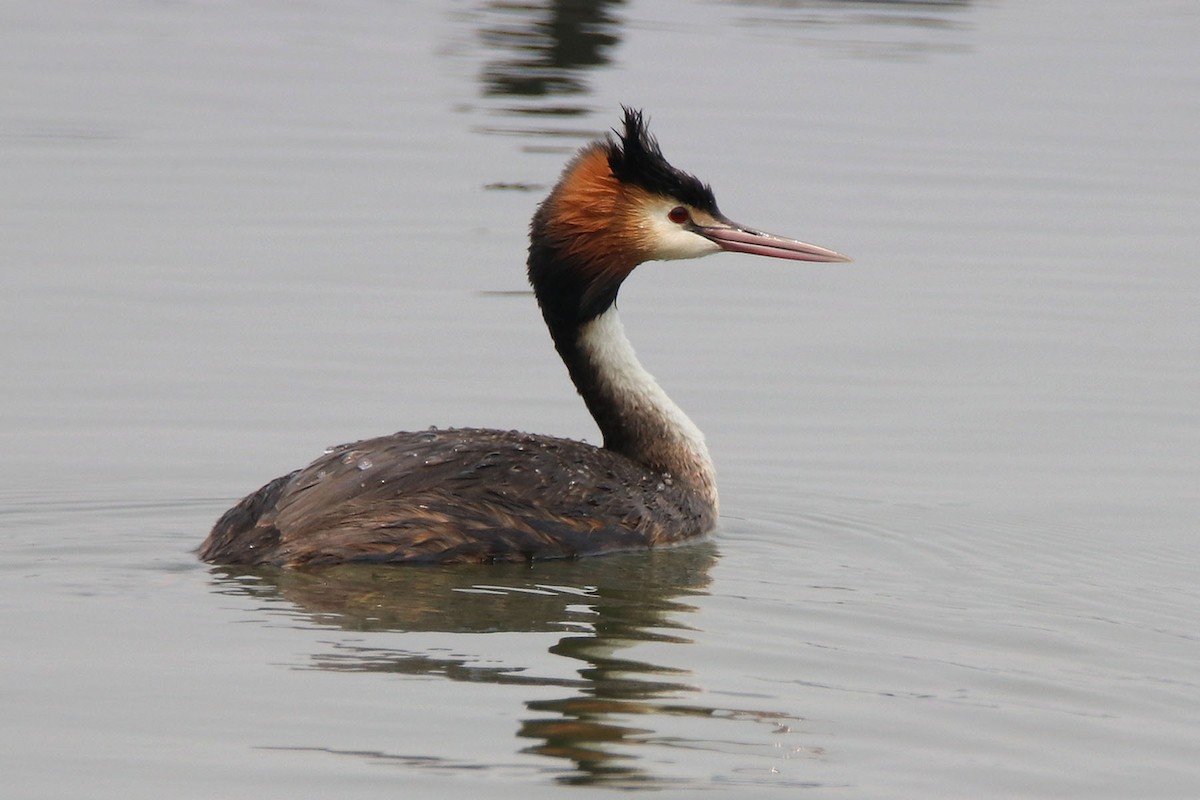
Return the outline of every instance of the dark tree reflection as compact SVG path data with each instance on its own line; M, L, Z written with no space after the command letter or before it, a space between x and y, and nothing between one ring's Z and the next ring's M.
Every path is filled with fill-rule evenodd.
M613 10L620 3L612 1L561 0L551 3L518 3L494 2L486 5L484 22L479 31L479 37L492 57L487 61L482 78L482 89L485 96L544 97L581 94L587 90L585 71L607 65L610 61L608 53L619 42L618 22Z

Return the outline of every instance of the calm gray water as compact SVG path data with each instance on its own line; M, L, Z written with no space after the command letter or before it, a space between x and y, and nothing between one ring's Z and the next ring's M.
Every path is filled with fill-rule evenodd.
M1200 8L1189 2L601 3L583 14L573 4L12 2L0 6L0 695L0 769L6 798L611 796L607 789L655 790L660 797L1081 798L1200 797L1200 269ZM571 151L618 121L621 102L646 108L669 159L711 182L730 217L851 253L854 265L792 265L734 256L643 267L622 292L622 314L643 360L707 433L722 476L722 529L710 542L680 550L528 567L250 572L208 568L191 554L215 518L240 496L342 441L432 424L497 426L595 439L595 430L557 363L522 277L526 220Z

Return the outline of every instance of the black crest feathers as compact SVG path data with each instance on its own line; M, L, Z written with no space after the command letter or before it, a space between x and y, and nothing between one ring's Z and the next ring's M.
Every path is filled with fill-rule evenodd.
M666 161L656 139L648 132L642 111L623 106L624 114L624 132L613 130L619 138L615 141L611 136L607 138L608 163L614 177L622 182L637 185L652 193L674 198L696 208L715 214L719 214L712 189L692 175L674 167Z

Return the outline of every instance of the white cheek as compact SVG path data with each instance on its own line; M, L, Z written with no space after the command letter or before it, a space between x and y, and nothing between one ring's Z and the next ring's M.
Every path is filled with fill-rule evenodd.
M713 242L695 233L686 230L667 218L668 207L648 215L643 224L645 232L652 244L650 258L654 260L667 260L697 258L717 252L721 249Z

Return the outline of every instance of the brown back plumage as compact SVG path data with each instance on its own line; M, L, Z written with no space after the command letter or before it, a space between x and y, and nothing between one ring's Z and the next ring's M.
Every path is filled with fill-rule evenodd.
M397 434L336 447L302 470L280 478L247 497L220 519L201 549L200 557L212 562L296 566L349 562L484 562L563 558L673 543L709 530L712 515L670 476L655 473L621 456L571 440L492 430L452 429Z

